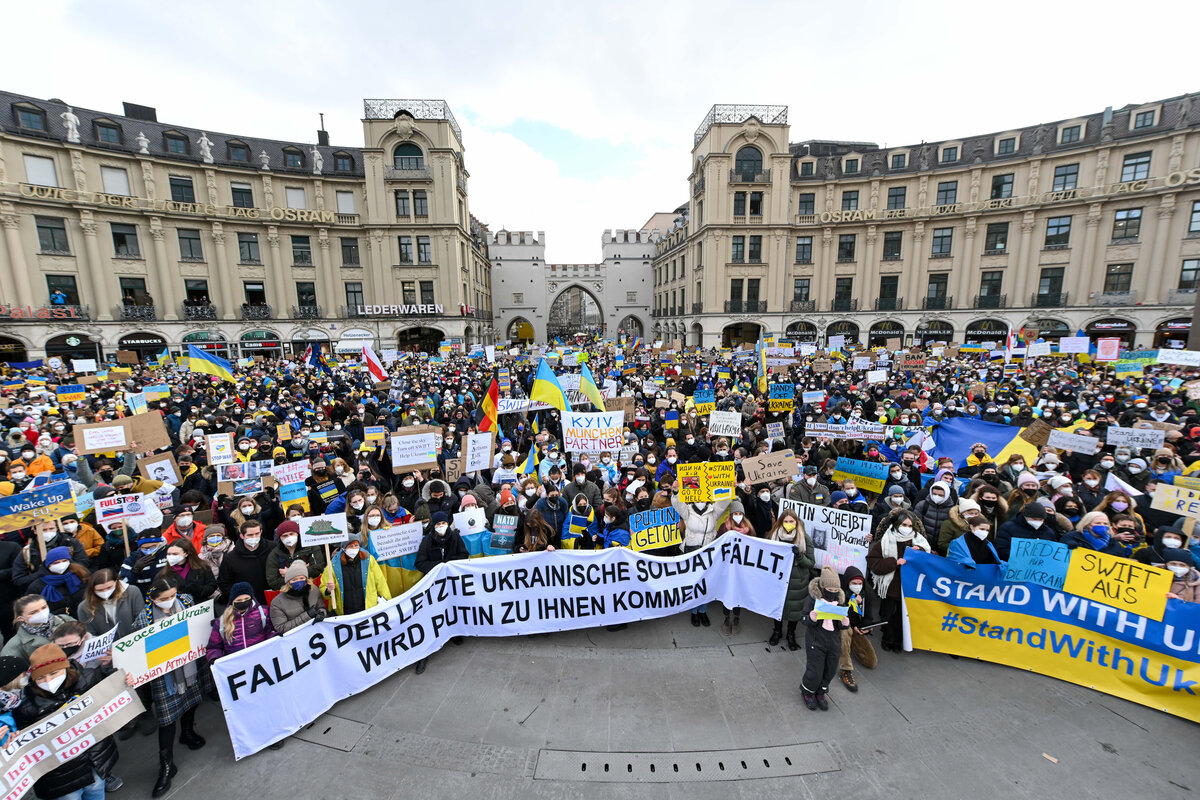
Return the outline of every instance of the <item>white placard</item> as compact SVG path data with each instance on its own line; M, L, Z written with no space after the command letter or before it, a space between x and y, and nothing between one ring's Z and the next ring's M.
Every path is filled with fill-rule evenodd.
M302 517L297 520L302 547L308 547L326 544L335 544L346 542L349 538L347 516L344 512L310 517Z
M484 510L478 507L474 507L464 511L457 512L452 516L453 526L460 535L481 532L487 529L487 519Z
M232 433L216 433L205 436L209 466L217 466L234 463L235 458Z
M1083 454L1090 455L1099 451L1102 445L1098 437L1082 435L1058 430L1051 430L1048 436L1047 444L1051 447Z
M75 659L81 664L87 664L109 654L112 649L117 628L115 626L107 632L98 636L90 638L84 641L81 649Z
M490 469L492 465L492 455L494 435L493 430L482 433L469 434L466 438L464 472L468 473Z
M1177 349L1158 349L1157 362L1161 364L1165 364L1196 367L1200 367L1200 351L1196 351Z
M272 465L270 472L278 484L303 483L311 474L311 466L307 459L278 465Z
M436 432L402 435L394 435L390 437L391 453L391 458L394 469L410 465L428 464L437 460L439 445L440 434Z
M413 522L401 525L394 525L388 528L370 531L370 543L377 561L381 562L406 555L416 553L423 537L423 524L419 522Z
M1048 342L1032 342L1027 345L1025 354L1027 358L1046 356L1051 355L1051 344Z
M853 360L853 369L858 370L869 370L872 363L870 356L855 356Z
M1130 447L1136 451L1140 449L1155 449L1160 448L1164 445L1165 431L1154 428L1124 428L1112 426L1107 429L1106 441L1109 445Z
M495 363L495 356L496 350L494 345L485 345L485 355L487 363Z
M888 375L887 370L871 370L866 373L866 380L868 384L880 383L886 381Z
M127 446L126 431L122 425L114 425L109 427L95 428L82 428L83 449L90 451L105 451L121 449Z
M829 337L827 344L827 350L839 350L843 348L845 344L845 335L837 335Z
M72 359L72 369L74 373L93 372L97 372L97 363L95 359Z
M866 559L871 531L871 516L834 508L781 499L779 511L791 509L799 515L804 525L804 530L813 541L814 557L818 569L828 564L839 573L844 573L848 566L856 566L863 575L867 574Z
M1089 352L1090 340L1088 336L1076 336L1072 337L1063 337L1059 339L1059 353L1081 353L1085 354Z
M569 452L617 452L624 443L624 416L623 412L603 412L593 413L569 412L561 416L564 449Z
M742 434L742 417L740 412L734 411L713 411L709 416L708 432L714 437L720 436L740 438Z

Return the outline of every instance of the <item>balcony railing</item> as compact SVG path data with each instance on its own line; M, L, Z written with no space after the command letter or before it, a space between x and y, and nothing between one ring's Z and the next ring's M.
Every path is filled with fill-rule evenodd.
M1030 306L1038 308L1050 308L1066 306L1068 299L1069 293L1065 292L1049 292L1045 293L1036 293L1031 296Z
M385 180L412 181L419 181L428 182L432 180L431 173L428 167L423 166L411 168L398 168L394 166L385 166Z
M816 311L816 304L814 300L800 300L792 299L789 305L789 311L793 313L811 313Z
M973 307L977 309L1002 309L1006 308L1006 304L1007 294L990 294L988 295L977 295L974 299Z
M1166 299L1166 304L1185 304L1190 306L1195 303L1196 295L1196 289L1173 289L1168 292Z
M338 213L336 216L336 222L340 225L357 225L359 220L359 215L356 213L350 214Z
M697 196L704 191L705 185L705 180L704 176L702 176L696 180L693 187L693 196Z
M321 308L317 305L301 305L291 307L291 317L295 319L312 320L321 318Z
M947 310L953 308L953 297L944 296L940 297L927 297L923 298L923 308L929 310Z
M882 311L896 311L903 310L904 306L903 298L889 297L880 297L875 299L875 310Z
M115 317L122 321L151 321L157 319L157 311L155 306L147 305L132 305L124 304L116 307L115 312Z
M729 183L771 183L771 173L767 171L741 170L730 170Z
M271 306L264 304L243 304L241 311L241 318L244 320L264 320L271 319L273 315Z
M853 312L859 310L859 300L847 298L835 298L831 301L830 310L836 312Z
M185 303L181 303L181 314L183 319L188 320L216 320L218 316L216 307L210 303L206 303L202 305L196 305Z
M692 305L692 314L699 314L703 313L703 304L700 302L694 302Z
M1092 306L1113 306L1134 305L1138 303L1139 295L1137 289L1123 292L1104 292L1096 294L1093 298Z
M293 264L297 266L312 266L313 262L312 253L310 252L298 251L300 252L293 251Z
M456 176L457 188L465 194L467 191L467 181L465 175L460 172Z
M726 313L765 313L767 309L767 301L753 300L729 300L724 302L724 308Z

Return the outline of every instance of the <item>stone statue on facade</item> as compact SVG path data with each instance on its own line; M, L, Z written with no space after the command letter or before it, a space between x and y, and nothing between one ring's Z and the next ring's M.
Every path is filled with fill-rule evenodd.
M200 137L197 142L198 149L202 159L203 163L212 164L214 161L212 153L212 141L207 137L206 133L202 132Z
M59 115L66 129L68 142L78 144L80 140L79 128L80 120L73 112L72 108L68 106L65 112Z
M322 175L323 164L324 160L322 155L319 151L316 146L313 146L310 151L313 161L313 175Z
M149 146L149 139L145 136L144 132L139 131L139 132L135 140L137 145L139 154L149 154L148 144Z
M269 170L270 157L264 149L260 153L259 157L261 165L261 169L265 170Z
M1039 125L1033 135L1033 142L1032 153L1035 155L1039 155L1043 153L1044 149L1044 139L1046 131L1046 125Z
M1181 129L1187 126L1193 105L1194 101L1192 95L1188 95L1180 100L1178 106L1178 117L1175 129Z

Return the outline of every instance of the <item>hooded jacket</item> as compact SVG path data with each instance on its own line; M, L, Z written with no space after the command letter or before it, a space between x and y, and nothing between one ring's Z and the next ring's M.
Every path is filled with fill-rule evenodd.
M941 529L942 524L950 518L950 514L956 507L956 499L953 495L949 484L942 481L935 481L928 486L931 493L934 488L941 488L947 499L941 504L935 504L928 495L914 506L913 511L921 520L928 535L936 535Z
M711 503L697 504L701 506L698 510L694 505L681 503L677 495L672 495L671 502L684 526L684 547L689 548L700 547L715 541L720 520L731 504L731 500L724 500Z

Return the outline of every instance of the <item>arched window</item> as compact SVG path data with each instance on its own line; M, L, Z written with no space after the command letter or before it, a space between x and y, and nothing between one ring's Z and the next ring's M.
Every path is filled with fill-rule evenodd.
M397 146L393 152L394 168L401 170L419 170L425 167L422 150L416 145L411 143L405 143Z
M763 159L761 153L757 148L750 146L744 146L737 152L735 160L735 172L743 175L748 174L753 174L762 172Z

